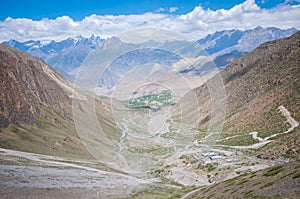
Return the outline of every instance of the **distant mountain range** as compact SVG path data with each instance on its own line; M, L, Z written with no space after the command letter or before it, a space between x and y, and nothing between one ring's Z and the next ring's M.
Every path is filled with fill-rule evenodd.
M137 86L147 82L150 82L160 84L166 84L167 81L179 81L180 75L185 67L191 67L192 60L190 62L184 59L195 59L203 52L198 43L184 40L177 40L161 42L159 41L149 41L138 43L125 43L116 37L112 37L92 51L78 71L76 80L76 84L89 89L92 88L98 87L97 95L111 95L113 90L116 95L116 90L120 89L122 97L129 96L134 85ZM191 75L196 71L196 67L192 67L191 70L183 75ZM130 93L123 93L123 91L129 91ZM198 74L197 79L201 78ZM193 86L198 85L193 83Z
M13 47L24 52L26 52L34 56L42 59L48 64L58 71L64 76L72 74L72 70L79 67L84 60L92 50L105 41L98 36L93 35L89 38L85 38L80 36L74 38L70 38L58 42L54 41L36 41L32 40L21 42L15 40L11 40L7 42L2 43L12 47Z
M98 36L93 35L89 38L85 38L81 36L64 40L58 42L54 41L47 42L43 41L33 41L33 40L22 42L11 40L3 43L42 59L67 79L73 81L76 75L77 70L88 56L92 50L96 49L98 47L109 46L112 48L116 48L110 44L112 44L112 39L102 39ZM225 30L216 32L205 37L197 41L208 54L213 55L217 67L221 68L231 63L234 58L237 58L251 51L259 45L264 42L286 37L291 35L297 31L295 28L284 30L272 27L266 28L259 27L249 30ZM173 49L177 46L182 46L182 42L186 41L165 41L159 45L164 49ZM180 50L185 54L194 53L195 47L191 47ZM153 46L152 40L151 42L145 46ZM113 42L117 45L120 45L120 42ZM133 46L130 44L125 44L128 46ZM116 37L115 41L119 41ZM143 57L143 54L138 55Z
M272 27L265 28L259 27L254 28L256 29L244 30L226 30L220 31L210 34L203 38L197 41L209 54L222 55L226 53L230 53L231 51L250 52L256 48L259 45L265 42L275 40L281 38L287 37L297 32L297 29L293 28L288 29L284 30L278 28Z

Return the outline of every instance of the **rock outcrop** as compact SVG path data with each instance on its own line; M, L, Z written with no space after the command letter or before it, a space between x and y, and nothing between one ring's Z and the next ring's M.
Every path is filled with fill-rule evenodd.
M71 102L68 95L63 86L56 81L62 78L56 73L46 64L40 59L33 57L28 54L4 45L0 44L0 88L1 92L0 99L0 128L5 128L12 124L16 125L24 123L33 123L36 116L41 116L43 109L49 107L65 116L65 104Z

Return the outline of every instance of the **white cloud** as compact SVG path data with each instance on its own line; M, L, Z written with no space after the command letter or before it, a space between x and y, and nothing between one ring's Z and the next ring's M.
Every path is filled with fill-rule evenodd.
M169 10L170 13L173 13L177 11L178 9L178 7L170 7Z
M197 39L208 34L219 30L230 29L246 29L253 28L257 26L267 27L272 26L282 28L286 28L295 27L300 29L300 6L294 6L282 4L272 9L263 9L256 5L254 0L248 0L235 6L228 10L220 9L215 11L208 9L203 9L201 6L195 7L193 11L184 15L175 15L155 13L147 13L139 15L121 15L117 16L109 15L94 15L88 16L79 21L75 21L68 16L64 16L53 19L44 19L36 21L30 19L20 18L16 19L10 18L0 22L0 41L15 39L22 41L31 39L38 40L60 40L78 35L87 36L94 34L106 37L120 34L120 33L140 28L162 28L175 31L181 33L190 38Z
M160 8L158 9L154 12L159 13L165 11L165 9L164 8Z

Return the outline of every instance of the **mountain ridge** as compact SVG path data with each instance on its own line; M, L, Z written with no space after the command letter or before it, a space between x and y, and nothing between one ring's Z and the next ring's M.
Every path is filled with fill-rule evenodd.
M29 40L30 41L21 42L14 40L12 40L2 43L18 49L28 53L36 57L43 59L47 64L51 65L54 69L58 68L66 73L70 73L76 68L78 68L91 51L104 41L98 36L93 35L88 38L81 37L83 36L79 36L72 38L68 38L64 40L57 42L53 40L48 42Z
M232 51L249 52L253 50L259 45L265 42L286 37L287 37L298 31L294 28L291 28L283 30L275 27L271 27L263 28L259 26L255 28L247 30L239 30L237 29L218 31L212 34L209 34L205 37L197 41L210 55L212 54L221 55Z
M84 61L88 56L90 52L100 45L107 45L112 46L110 45L117 42L110 43L114 40L120 40L116 38L101 39L99 36L92 35L91 37L87 38L80 36L73 38L68 38L59 42L53 41L34 41L32 40L23 42L19 42L15 40L11 40L3 43L28 53L32 55L43 59L46 63L50 65L66 78L69 80L73 81L76 75L76 70ZM263 42L289 36L297 30L294 28L283 30L273 27L267 28L257 27L257 28L246 30L240 30L236 29L219 31L209 34L205 37L200 39L197 41L208 54L218 59L216 63L218 67L224 67L234 59L242 56L245 52L249 52ZM169 45L174 45L167 41L161 44L163 48ZM230 58L224 61L224 56ZM234 52L243 52L240 54ZM149 42L149 46L151 46L151 42ZM194 50L192 49L184 49L187 50Z

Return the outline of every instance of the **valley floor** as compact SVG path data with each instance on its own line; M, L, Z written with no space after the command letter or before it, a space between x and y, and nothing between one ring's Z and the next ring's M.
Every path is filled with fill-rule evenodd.
M168 137L171 132L172 122L167 122L157 126L157 121L152 119L163 120L163 112L158 111L153 113L147 129L143 132L135 129L131 121L121 120L122 130L122 137L120 143L119 158L112 162L103 162L95 160L77 160L53 156L36 154L0 148L0 198L153 198L152 191L159 197L167 195L169 191L174 191L177 198L199 186L208 187L212 184L216 185L224 181L266 169L275 165L284 164L289 165L287 160L276 159L272 160L259 158L247 153L246 149L252 149L258 144L264 145L278 134L263 139L255 131L248 135L258 143L246 146L219 145L216 143L233 139L237 141L244 136L236 135L228 137L214 133L202 132L198 131L194 133L201 136L197 139L193 136L185 141L179 136L183 135L178 133L176 137ZM283 105L279 109L286 118L291 127L286 131L277 135L289 133L300 124L293 119ZM200 190L189 193L185 198L199 194ZM209 144L209 139L219 138L215 144ZM194 132L189 126L185 132ZM297 184L296 190L300 189ZM138 117L144 118L142 114ZM293 173L289 176L297 175Z
M154 183L158 179L139 179L117 171L104 171L109 169L95 161L82 161L58 158L58 157L34 154L4 149L0 149L0 198L118 198L125 197L141 189L144 189L149 183Z

